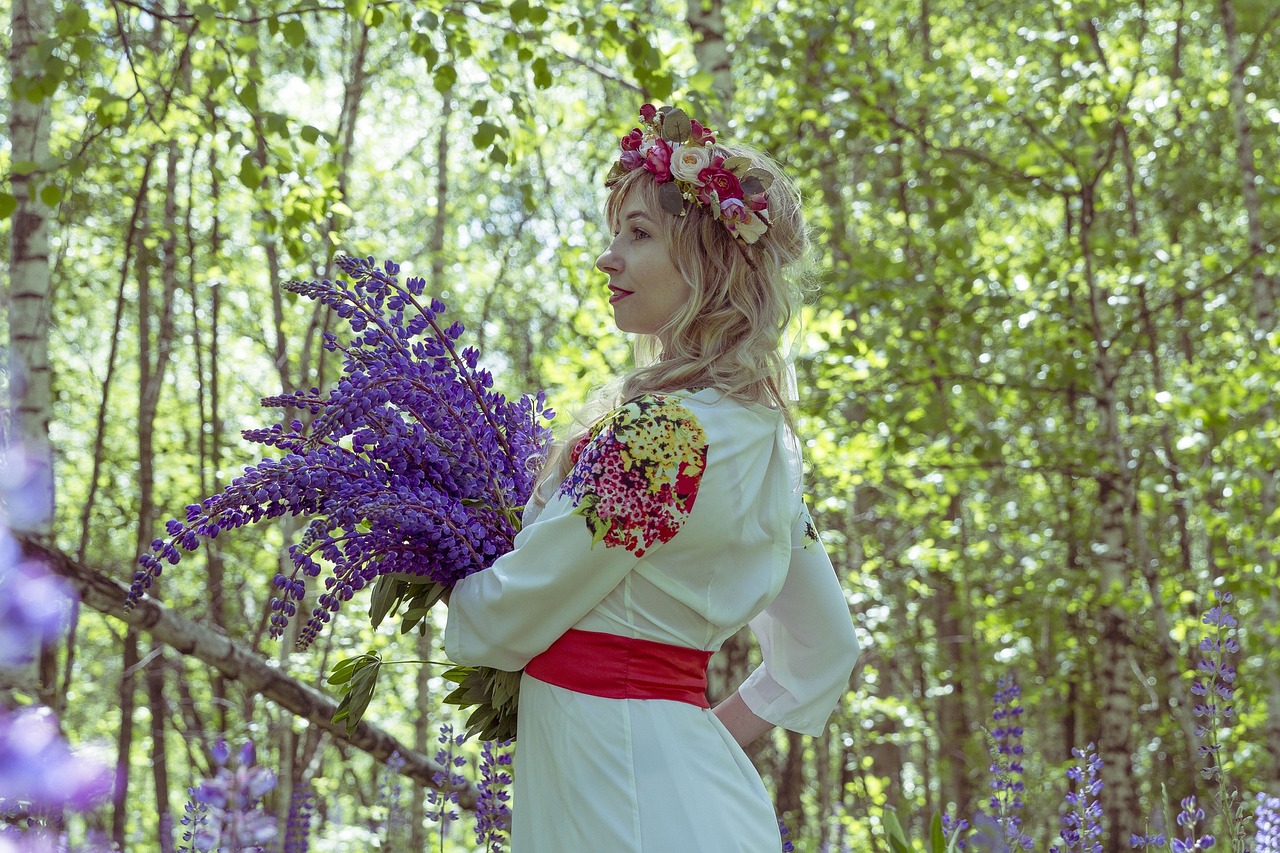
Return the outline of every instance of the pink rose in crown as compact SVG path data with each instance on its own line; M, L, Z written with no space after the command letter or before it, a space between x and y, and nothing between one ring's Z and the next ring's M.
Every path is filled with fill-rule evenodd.
M671 179L670 169L672 154L672 149L665 140L657 139L644 152L644 168L653 174L657 183L661 184Z
M690 143L701 146L716 142L713 134L696 120L691 120L691 125L692 129L690 139Z
M621 148L625 151L634 151L639 149L643 140L642 131L638 128L633 128L626 136L622 137L620 142Z
M748 208L741 199L727 199L721 202L720 208L722 220L730 231L743 239L750 244L755 243L767 229L767 224L754 212Z
M744 202L749 209L753 211L761 211L767 209L768 203L767 195L763 193L759 193L744 198Z
M703 189L698 192L701 199L703 190L715 193L717 198L722 202L729 199L741 200L743 196L742 188L736 176L731 172L717 165L713 165L702 170L698 175L698 180L703 184Z
M621 155L619 161L624 169L631 171L641 167L644 163L645 158L638 150L624 150Z
M640 107L640 115L645 122L651 122L657 113L656 108L651 104L646 103Z

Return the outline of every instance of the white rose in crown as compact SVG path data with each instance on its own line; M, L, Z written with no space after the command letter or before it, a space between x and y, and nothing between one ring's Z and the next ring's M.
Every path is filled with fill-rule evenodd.
M674 155L671 162L671 174L676 180L698 184L698 174L710 165L710 154L707 149L699 146L681 145Z

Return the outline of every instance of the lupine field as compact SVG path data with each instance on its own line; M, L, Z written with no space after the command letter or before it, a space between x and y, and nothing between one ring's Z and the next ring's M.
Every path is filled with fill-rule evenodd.
M601 184L641 103L678 104L717 133L770 150L801 186L815 247L806 308L792 332L809 505L844 586L865 654L821 737L776 732L748 749L775 801L786 848L801 851L1280 851L1280 7L1270 0L991 0L589 2L13 0L5 6L0 202L4 347L0 425L0 851L505 851L519 747L509 742L513 678L450 665L441 645L444 588L508 548L545 445L632 356L593 261L609 241ZM712 659L710 693L727 696L759 657L745 634Z

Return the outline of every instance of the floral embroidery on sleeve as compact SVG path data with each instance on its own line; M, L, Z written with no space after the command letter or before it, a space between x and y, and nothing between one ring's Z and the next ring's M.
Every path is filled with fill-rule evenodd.
M602 540L607 547L622 546L639 558L652 546L671 540L685 522L693 508L707 456L707 437L695 416L676 400L649 394L622 406L605 418L574 451L574 467L559 489L560 494L570 498L575 506L574 513L583 517L592 535L592 545Z
M807 499L802 504L802 509L801 520L804 526L802 545L804 549L809 550L812 546L821 544L818 533L807 504Z

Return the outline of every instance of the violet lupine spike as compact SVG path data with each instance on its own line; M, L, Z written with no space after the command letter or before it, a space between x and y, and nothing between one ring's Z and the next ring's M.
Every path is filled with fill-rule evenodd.
M511 817L509 788L513 781L511 773L512 757L510 750L512 741L508 740L496 744L492 741L483 741L479 766L478 794L475 810L475 840L486 853L501 853Z
M1181 800L1181 809L1176 819L1177 824L1183 837L1172 839L1171 846L1173 853L1191 853L1209 849L1215 846L1216 841L1213 835L1207 834L1197 835L1205 818L1205 813L1197 804L1195 796L1193 795Z
M1095 750L1094 743L1089 743L1085 749L1073 748L1072 754L1079 761L1065 772L1075 789L1063 797L1068 808L1060 820L1060 836L1064 845L1050 847L1050 853L1101 853L1101 821L1103 814L1098 795L1104 785L1099 777L1103 765Z
M1024 749L1022 745L1023 729L1020 722L1024 710L1019 703L1020 689L1012 674L1005 674L998 680L994 700L992 736L997 750L989 769L993 775L990 784L994 791L988 803L996 822L1001 826L1010 845L1024 849L1030 849L1034 841L1022 831L1021 811L1023 804L1022 796L1025 789L1022 779Z
M351 325L349 339L326 335L325 347L342 355L343 373L328 393L316 388L264 398L264 405L295 411L299 416L267 427L245 430L244 437L281 453L249 467L220 493L188 507L185 518L171 520L148 554L141 555L126 605L137 602L166 566L221 532L287 515L309 518L300 539L288 547L293 571L276 575L269 623L272 636L282 636L307 593L307 579L332 571L298 638L298 645L306 648L353 594L389 572L416 575L448 586L489 564L512 547L518 514L528 497L552 436L546 424L554 415L542 394L509 400L493 389L493 376L479 366L479 352L458 345L464 331L460 323L444 324L445 304L423 298L424 281L413 277L401 285L396 263L377 264L372 258L340 258L337 264L353 281L290 282L286 287L331 307Z
M191 790L191 803L196 811L188 810L192 835L190 840L194 850L222 850L228 853L254 853L276 838L277 831L275 816L263 807L261 799L277 785L275 775L268 769L256 764L256 751L252 742L248 740L239 751L234 771L228 764L229 752L221 739L210 752L216 772ZM189 824L185 816L182 823Z
M304 783L293 790L286 825L286 832L281 853L309 853L311 819L315 809L315 793L308 784Z
M1256 795L1257 804L1254 815L1255 833L1254 839L1255 847L1253 853L1280 853L1280 797L1269 797L1262 793Z
M459 814L453 807L458 803L458 790L466 785L467 779L456 770L466 765L467 759L456 752L457 747L461 746L465 739L465 733L455 735L452 724L441 724L437 741L442 745L435 754L435 761L442 768L434 773L432 779L437 787L427 790L427 819L440 825L440 834L443 838L452 822L458 820Z
M1207 763L1200 773L1206 780L1218 782L1221 778L1222 730L1230 726L1234 711L1232 704L1237 669L1230 664L1228 656L1240 652L1240 647L1236 639L1237 620L1225 607L1233 602L1233 595L1229 592L1214 590L1215 603L1200 621L1210 628L1199 642L1199 649L1204 655L1197 667L1199 674L1192 685L1191 692L1196 698L1193 713L1200 721L1196 727L1196 735L1204 741L1196 750Z

